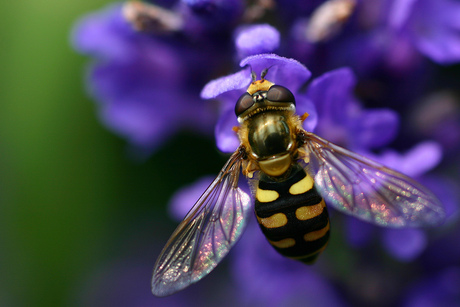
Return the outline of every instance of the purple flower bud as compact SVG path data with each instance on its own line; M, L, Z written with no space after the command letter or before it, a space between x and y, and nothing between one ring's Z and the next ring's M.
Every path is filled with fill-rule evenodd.
M277 29L267 24L263 24L261 25L257 25L245 27L240 30L236 37L235 42L236 47L239 58L243 58L249 56L264 53L270 53L274 52L279 48L280 42L280 34Z

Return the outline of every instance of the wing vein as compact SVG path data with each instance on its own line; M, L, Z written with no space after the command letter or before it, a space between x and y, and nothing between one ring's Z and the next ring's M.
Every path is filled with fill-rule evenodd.
M299 160L306 160L310 161L305 168L315 179L319 191L327 203L340 211L381 226L397 227L410 226L414 227L425 226L432 226L440 224L444 218L444 210L438 199L427 189L406 176L359 155L331 143L313 134L302 130L297 137L305 144L303 150L299 152Z

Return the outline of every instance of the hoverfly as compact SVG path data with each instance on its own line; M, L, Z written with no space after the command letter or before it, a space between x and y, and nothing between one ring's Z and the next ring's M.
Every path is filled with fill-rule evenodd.
M377 225L390 227L423 226L439 224L444 218L444 211L438 199L423 186L404 175L329 142L314 134L303 129L302 124L308 114L301 117L295 113L295 99L290 90L265 79L267 70L263 70L259 81L252 72L252 82L245 93L236 101L235 112L240 125L236 130L241 144L171 236L155 264L152 282L152 293L157 296L166 296L183 289L210 273L226 255L242 234L251 208L251 198L237 186L240 170L249 179L256 217L264 234L272 246L283 255L311 265L327 245L330 229L326 203L343 212Z

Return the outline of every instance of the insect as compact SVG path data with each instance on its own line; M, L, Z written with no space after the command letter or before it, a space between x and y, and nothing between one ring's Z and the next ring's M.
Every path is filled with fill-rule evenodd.
M235 111L240 126L235 129L240 140L240 146L231 156L218 175L198 200L171 236L155 264L152 282L152 293L157 296L166 296L178 291L198 281L212 271L228 252L242 234L252 207L250 196L238 187L240 171L249 179L254 203L254 210L262 231L272 246L283 255L311 265L325 248L329 239L330 227L326 203L338 210L377 225L391 227L414 227L440 224L444 218L443 207L433 194L424 187L406 176L359 155L333 144L302 128L302 123L308 115L300 116L295 113L295 98L289 89L266 80L264 69L259 80L252 74L252 82L245 93L237 101Z

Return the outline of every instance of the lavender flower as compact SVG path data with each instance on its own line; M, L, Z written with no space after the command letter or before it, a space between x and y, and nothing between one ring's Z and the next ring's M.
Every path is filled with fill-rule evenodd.
M271 67L267 79L275 80L276 84L292 84L297 101L297 109L316 114L310 122L306 121L306 128L345 146L349 146L360 152L369 154L370 149L384 145L391 141L397 130L398 119L395 113L390 110L363 110L352 93L352 87L354 83L354 77L351 71L347 69L340 69L326 74L314 80L310 85L306 93L299 92L299 81L306 82L310 74L300 63L292 61L270 54L263 54L242 59L241 66L248 65L255 71L260 71L261 67ZM373 156L376 160L413 176L422 174L438 164L442 156L440 147L435 143L421 144L403 157L393 152L388 152L381 156ZM423 251L427 245L427 241L424 231L413 229L407 230L380 230L383 234L383 243L390 253L399 259L405 260L413 259ZM207 98L221 97L224 101L236 96L233 90L247 84L251 81L241 82L243 73L239 72L210 82L202 91L202 97ZM229 114L222 115L227 125L218 125L216 132L217 144L222 144L221 150L231 143L233 151L237 145L236 137L231 129L231 125L237 125L236 121L228 123ZM360 222L353 224L357 220L353 218L347 218L354 229L360 229L349 232L351 236L350 241L368 241L362 238L363 233L372 234L363 230L376 227ZM296 66L298 71L304 71L304 79L293 79L285 71L294 71ZM289 279L296 280L297 270L293 270ZM360 235L361 239L352 238L354 233ZM270 268L279 266L268 261ZM255 279L251 284L260 285ZM234 112L229 107L225 112ZM246 280L251 280L250 276L245 276ZM238 270L246 273L248 269ZM261 292L254 290L247 292ZM423 166L419 167L422 160ZM278 291L277 296L282 292Z
M182 0L181 5L179 10L183 17L184 21L184 27L183 31L192 36L199 39L202 35L210 35L213 37L219 37L224 32L231 30L232 27L241 16L243 12L243 0Z
M434 61L443 64L454 63L460 61L460 23L458 17L460 13L460 4L456 1L448 0L432 1L412 1L408 4L403 1L395 1L394 7L402 13L391 15L396 16L390 21L390 25L394 27L396 31L402 31L405 27L412 42L419 51Z
M74 45L80 52L94 56L96 60L90 66L88 85L90 91L97 101L101 119L109 128L128 139L130 143L138 147L154 149L178 131L185 128L206 133L210 130L214 121L212 107L199 100L199 89L209 77L210 72L204 62L210 64L208 52L198 52L198 47L178 39L162 37L155 37L137 32L123 17L120 6L113 6L103 11L89 15L82 19L75 28L73 37Z
M178 131L189 129L205 134L214 133L217 146L223 152L233 152L240 143L231 128L238 125L233 111L236 100L251 82L250 71L260 72L270 66L267 79L290 89L296 97L298 114L310 113L304 124L305 129L419 179L439 195L448 213L447 226L430 232L415 229L387 230L334 213L331 219L333 226L331 244L315 266L310 268L280 256L268 245L253 220L239 243L230 254L229 268L232 278L225 278L224 292L239 305L298 305L308 301L318 305L392 305L404 301L408 307L424 302L454 305L460 301L456 289L460 286L456 271L460 264L457 185L460 179L449 168L460 163L457 152L460 147L458 99L450 91L448 98L432 95L427 98L439 76L438 64L445 65L460 61L459 20L460 4L451 0L403 0L255 1L251 7L238 0L184 0L174 4L164 1L163 7L142 3L144 15L131 11L126 15L134 26L146 32L137 32L123 17L119 5L85 17L74 29L73 42L77 50L94 58L88 74L88 88L97 101L101 119L105 125L137 147L146 148L152 152ZM170 212L177 220L182 217L211 179L206 177L176 194L170 205ZM189 294L185 292L170 302L180 304ZM231 75L208 81L236 70L236 60L242 69ZM449 175L433 175L433 170ZM335 10L341 5L346 11Z
M363 1L338 0L334 1L323 1L324 3L333 2L347 4L349 8L347 17L351 21L343 27L343 33L332 37L328 36L321 40L312 41L308 34L313 26L312 21L322 11L318 8L312 12L309 18L304 17L294 20L291 30L291 36L294 44L300 44L299 48L292 48L293 52L306 51L308 58L303 57L297 53L293 55L310 65L311 62L329 56L324 64L344 65L345 63L362 72L366 69L379 67L383 65L399 73L410 70L421 64L422 55L442 64L453 63L460 61L460 30L457 17L460 11L460 6L457 2L450 0L423 0L417 1L387 0ZM323 17L326 23L328 17ZM335 20L329 20L330 24Z
M367 110L363 109L353 93L356 83L355 77L352 71L348 68L344 68L326 73L313 81L306 94L309 99L314 102L318 115L318 125L314 131L318 134L332 142L349 148L359 152L383 146L393 140L397 132L399 121L397 114L393 111L389 109L379 109Z
M184 1L169 11L155 6L150 9L158 20L152 20L153 25L160 24L153 28L152 24L143 24L131 17L136 26L163 35L154 35L136 32L123 18L119 5L82 19L75 28L73 41L77 50L97 58L91 67L88 85L93 96L98 100L101 119L108 127L126 138L134 145L154 149L180 129L193 129L204 133L208 132L216 117L211 108L198 99L197 92L218 71L234 59L229 39L234 34L236 53L241 57L280 50L307 64L317 72L323 72L345 65L350 66L359 71L368 58L369 67L380 67L388 59L393 61L406 54L392 69L400 72L402 66L414 61L413 52L394 51L386 57L380 54L386 50L410 45L413 49L428 31L422 31L416 26L428 12L435 11L439 14L429 14L432 23L424 22L424 28L432 27L437 29L435 33L445 33L446 40L434 42L431 49L446 50L445 45L451 46L449 56L443 57L445 62L455 62L456 24L455 13L459 9L455 3L446 0L438 1L427 0L405 5L403 1L378 0L371 5L364 1L350 6L348 27L339 28L339 35L326 44L307 42L305 36L294 34L308 30L309 24L299 26L309 14L312 20L321 1L307 4L303 2L280 3L279 21L287 22L287 30L291 32L291 40L287 40L281 45L277 29L266 24L253 26L237 27L238 20L244 20L249 11L270 9L271 5L245 8L241 1ZM387 90L380 96L388 102L411 101L407 96L412 85L398 77L394 85L400 84L397 97L386 96L396 90ZM393 39L378 39L387 36L397 37L406 40L393 44ZM378 114L366 114L367 122L374 122L371 117L379 118ZM404 70L419 72L413 65ZM335 2L354 3L350 0L337 0ZM304 48L305 44L310 45L310 52ZM382 8L376 16L375 7ZM423 78L413 78L422 82Z
M239 30L239 34L236 36L235 43L239 58L244 58L247 56L264 53L269 53L277 50L279 46L280 42L280 34L277 29L267 24L262 25L248 26L243 28Z

